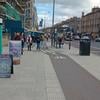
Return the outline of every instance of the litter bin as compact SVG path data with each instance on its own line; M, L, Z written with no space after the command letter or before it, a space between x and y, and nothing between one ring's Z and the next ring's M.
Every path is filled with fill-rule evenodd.
M88 56L90 55L90 49L91 41L88 37L84 37L80 39L80 49L79 47L80 51L79 49L79 54L85 56L85 55Z

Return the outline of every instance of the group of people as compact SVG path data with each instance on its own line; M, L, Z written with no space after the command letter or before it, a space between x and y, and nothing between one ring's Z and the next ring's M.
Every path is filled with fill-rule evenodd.
M23 33L16 33L14 39L15 40L20 40L22 45L22 51L21 49L23 55L23 49L26 45L27 46L27 50L30 51L31 51L32 47L32 45L36 44L34 45L36 45L36 49L38 50L43 49L47 49L48 47L47 43L49 36L47 34L37 35L39 36L34 36L28 35L28 36ZM62 48L64 44L64 36L62 35L57 37L56 36L54 43L55 43L55 47L58 48Z
M23 53L23 49L26 44L28 51L31 51L32 47L32 46L35 42L36 46L36 49L39 50L41 49L39 48L46 48L44 49L49 48L47 46L48 36L46 35L41 35L35 36L35 37L30 35L26 36L22 33L16 33L14 39L15 40L20 40L22 45L22 55Z
M64 37L62 36L58 36L58 38L57 36L55 40L56 48L62 48L64 44Z
M26 39L24 33L17 33L19 32L15 33L15 35L13 39L13 40L20 41L21 41L21 48L22 46L21 50L21 54L23 54L23 50Z

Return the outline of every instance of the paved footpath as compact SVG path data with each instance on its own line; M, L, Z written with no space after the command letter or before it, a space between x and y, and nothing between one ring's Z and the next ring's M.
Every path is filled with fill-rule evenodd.
M65 100L64 94L63 93L59 82L50 59L49 56L40 51L36 51L35 48L33 51L29 52L30 51L25 51L23 56L21 58L21 64L19 65L14 66L14 76L13 74L11 78L0 78L0 100Z
M23 56L21 58L21 64L16 66L14 66L14 75L9 79L0 79L0 100L65 100L65 98L62 89L58 80L57 76L50 59L48 55L47 56L46 51L44 52L38 51L38 53L35 49L31 52L25 51ZM63 49L60 49L50 48L50 52L55 55L55 52L61 53L68 56L72 59L77 63L83 68L86 70L97 79L100 80L100 57L91 53L91 55L89 56L79 56L79 50L76 48L72 47L71 50L68 50L68 45L65 45Z
M71 47L70 51L68 48L69 48L67 44L66 43L62 49L57 49L53 48L52 51L54 51L68 56L82 67L86 70L97 79L100 80L100 56L98 56L94 54L91 53L90 56L80 56L79 53L79 49L77 48Z

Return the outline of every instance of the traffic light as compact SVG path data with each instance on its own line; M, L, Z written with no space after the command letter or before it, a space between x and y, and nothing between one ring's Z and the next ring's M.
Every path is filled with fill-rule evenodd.
M44 26L43 25L43 20L42 18L39 24L40 27Z

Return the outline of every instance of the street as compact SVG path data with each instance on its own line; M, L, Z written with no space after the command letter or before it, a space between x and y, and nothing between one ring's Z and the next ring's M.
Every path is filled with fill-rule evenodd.
M58 78L60 82L62 88L65 96L66 98L66 100L100 100L100 81L99 81L85 70L78 64L70 58L69 57L64 55L57 52L53 53L55 52L48 51L47 53L50 57L52 62Z
M97 42L91 41L91 52L95 54L100 56L100 42ZM75 40L74 39L71 43L72 46L76 48L79 48L79 44L80 46L79 41ZM70 42L66 41L67 44Z
M100 100L100 0L58 0L0 0L0 100Z
M57 98L54 100L100 100L100 74L99 61L100 57L96 55L92 54L89 56L80 56L77 48L72 47L69 51L68 47L69 46L65 44L64 47L59 49L53 48L50 47L50 42L48 42L49 48L47 49L42 49L39 51L36 50L35 45L32 49L32 51L27 51L27 48L24 49L24 54L21 58L21 64L16 66L14 66L14 75L9 79L8 80L4 79L0 79L0 89L2 89L2 91L0 93L0 98L2 98L2 100L7 100L5 99L11 100L15 100L19 99L19 100L23 99L34 100L32 99L41 100L53 100L53 98ZM9 51L7 50L9 49L5 48L5 52ZM5 95L6 92L6 97Z

